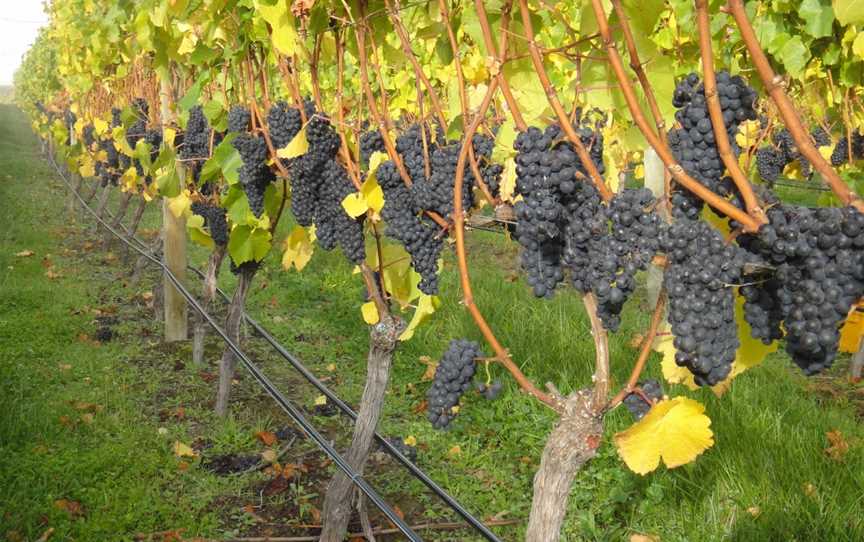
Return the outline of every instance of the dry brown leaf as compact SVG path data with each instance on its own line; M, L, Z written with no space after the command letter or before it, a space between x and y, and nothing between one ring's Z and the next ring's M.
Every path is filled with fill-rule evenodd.
M252 504L248 504L242 507L243 511L249 515L257 522L262 523L266 522L266 520L255 512Z
M69 416L63 415L62 414L59 418L59 422L63 425L67 427L71 427L73 424Z
M83 423L87 425L91 425L94 421L95 417L94 418L94 414L88 412L81 415L80 418Z
M275 434L271 432L267 431L260 431L254 434L263 444L267 446L271 446L278 440Z
M72 366L71 364L61 363L59 364L58 365L58 369L65 371L71 370Z
M829 446L825 448L825 452L833 461L842 461L845 457L849 450L850 446L848 442L839 430L827 431L826 436L829 442Z
M657 536L637 533L633 533L629 538L629 542L660 542L660 538Z
M65 499L59 499L54 501L54 506L58 509L67 512L70 516L75 517L79 517L84 515L84 511L83 507L80 502L70 500L63 498Z
M58 278L62 275L53 271L49 269L45 274L45 275L48 279L53 280Z
M417 414L423 412L427 409L428 405L428 401L427 400L423 400L416 406L412 409L412 413Z
M451 447L449 451L448 452L448 456L453 457L455 457L461 454L461 447L458 445L454 445L456 446Z
M47 542L47 541L55 531L55 529L56 528L50 527L37 539L36 538L36 542Z
M41 261L42 268L49 269L53 267L53 263L50 258L50 255L46 255Z
M277 458L277 455L275 451L271 449L267 449L262 452L261 456L264 461L271 463L275 462Z
M34 255L34 251L30 250L25 250L19 252L14 255L17 257L29 257Z

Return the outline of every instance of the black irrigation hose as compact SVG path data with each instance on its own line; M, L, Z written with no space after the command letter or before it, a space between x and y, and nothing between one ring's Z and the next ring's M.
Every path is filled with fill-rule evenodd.
M376 430L374 437L387 453L398 461L416 478L420 481L489 542L502 542L499 538L483 523L462 506L459 502L442 488L388 440ZM298 358L284 348L263 326L244 311L243 318L274 350L294 367L304 378L324 395L346 415L354 421L357 417L357 413L313 374ZM127 233L126 242L133 241L143 249L147 246L136 237L130 234L121 223L120 227ZM206 276L201 270L189 264L186 268L203 280ZM231 299L224 291L217 287L216 291L226 303Z
M105 228L124 243L162 269L174 286L194 309L205 319L263 388L282 408L318 445L366 496L370 499L405 536L412 541L422 542L422 540L377 493L343 458L305 418L298 408L286 398L228 336L213 318L204 309L195 298L166 266L161 261L129 242L117 231L102 219L83 199L73 188L51 156L50 161L64 182L88 212Z

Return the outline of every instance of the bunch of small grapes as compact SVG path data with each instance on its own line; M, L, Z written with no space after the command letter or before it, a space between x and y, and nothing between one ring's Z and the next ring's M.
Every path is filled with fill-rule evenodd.
M475 360L485 356L480 347L476 342L463 339L452 339L436 369L432 385L427 393L427 416L434 428L441 429L446 428L457 414L452 409L457 406L463 394L470 389L472 380L476 370Z
M204 218L204 227L208 229L212 239L217 246L226 246L228 242L229 234L226 216L226 209L206 202L193 202L191 206L192 212Z

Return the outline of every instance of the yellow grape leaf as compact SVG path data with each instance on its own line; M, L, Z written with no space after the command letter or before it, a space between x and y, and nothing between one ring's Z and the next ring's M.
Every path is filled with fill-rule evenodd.
M130 166L123 174L121 177L120 182L123 186L124 191L130 191L134 190L137 185L138 175L135 166Z
M382 189L378 183L376 177L369 175L361 187L361 193L364 198L369 209L371 209L375 214L380 213L384 205L384 194Z
M409 436L404 439L403 438L403 443L408 446L413 447L417 446L417 439L413 435L409 435Z
M87 178L95 176L95 171L94 164L92 160L89 156L85 155L81 157L80 164L79 173L82 177Z
M645 169L644 164L639 163L634 169L634 176L636 179L640 179L644 178L645 174Z
M505 161L500 183L500 195L502 200L511 203L515 203L514 199L516 184L516 166L515 159L511 157Z
M704 405L692 399L681 396L661 401L653 406L643 418L626 430L615 435L614 440L619 454L630 469L639 474L646 474L653 471L659 466L661 459L668 468L674 468L692 462L699 455L714 444L713 433L710 429L711 420L704 413Z
M74 122L73 128L77 138L79 139L82 138L84 125L85 123L83 118L79 118Z
M313 252L313 245L307 230L300 226L295 226L291 233L286 239L284 243L284 252L282 260L282 269L289 270L293 265L299 273L306 266L311 259Z
M825 160L830 162L830 158L832 153L833 153L833 148L829 145L825 145L827 146L822 146L818 147L818 150L820 154Z
M322 406L327 404L327 399L325 395L318 395L314 401L314 405L317 406Z
M174 140L176 136L176 130L172 128L165 128L163 132L163 141L168 147L173 146Z
M355 192L350 194L349 194L342 200L341 204L346 213L353 218L356 218L365 214L369 207L364 196L361 192Z
M277 150L277 156L280 158L289 159L304 155L308 150L309 144L306 135L306 127L304 126L286 146Z
M179 31L183 33L183 37L180 45L177 50L177 54L184 55L194 52L198 42L198 37L194 30L194 27L190 24L182 22L177 22L176 26Z
M417 327L427 318L440 306L441 302L437 296L424 294L421 296L411 321L407 327L400 336L399 340L404 342L411 339Z
M275 49L280 53L290 58L297 50L298 35L294 26L294 19L289 9L287 0L279 0L273 5L267 5L262 2L256 1L255 4L256 9L266 21L270 24L272 31L271 35Z
M173 451L176 456L181 457L196 457L197 453L189 446L179 441L175 441L173 445Z
M380 318L377 308L374 302L370 301L365 303L361 306L361 313L364 320L367 324L372 325L377 324Z
M108 128L108 124L105 120L99 119L94 119L93 124L95 133L100 136L104 134Z
M173 215L178 218L182 216L189 216L191 213L191 204L190 191L186 189L178 195L172 198L168 198L168 206Z
M377 171L378 167L385 161L389 160L389 156L386 152L376 151L370 156L369 162L369 167L367 177L367 181L374 176ZM377 177L376 179L376 185L377 183Z

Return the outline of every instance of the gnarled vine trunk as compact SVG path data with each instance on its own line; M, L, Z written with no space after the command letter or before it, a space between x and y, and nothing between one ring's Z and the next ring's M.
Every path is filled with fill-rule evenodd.
M205 310L209 310L215 297L218 276L227 246L216 245L208 260L208 264L204 279L202 301ZM193 345L192 352L193 364L199 365L203 364L205 339L208 325L204 318L196 312L194 313L193 340Z
M252 280L257 268L242 268L238 275L238 282L229 306L226 320L225 331L231 341L239 345L240 341L240 330L245 308L245 303ZM221 417L227 415L231 389L236 363L236 357L232 350L227 345L220 361L220 366L218 388L215 409L216 414Z
M109 185L104 188L102 192L99 196L98 204L95 210L96 214L100 219L104 216L111 193L111 186ZM94 225L94 232L98 233L101 224L97 221Z
M93 187L91 191L84 197L85 203L89 204L93 199L96 195L101 185L97 179L92 182Z
M565 399L563 413L558 423L549 436L542 455L540 466L534 478L532 506L526 536L526 542L558 542L563 521L566 514L568 499L575 476L584 464L595 456L602 436L602 417L597 414L594 407L593 390L585 389L573 393Z
M374 435L380 416L389 379L392 357L404 325L400 319L388 317L372 327L370 334L370 345L367 362L367 371L366 382L356 421L351 445L345 457L346 461L357 473L361 475L370 452ZM323 508L320 542L342 542L346 534L353 507L352 502L353 482L340 470L334 476L328 485Z

